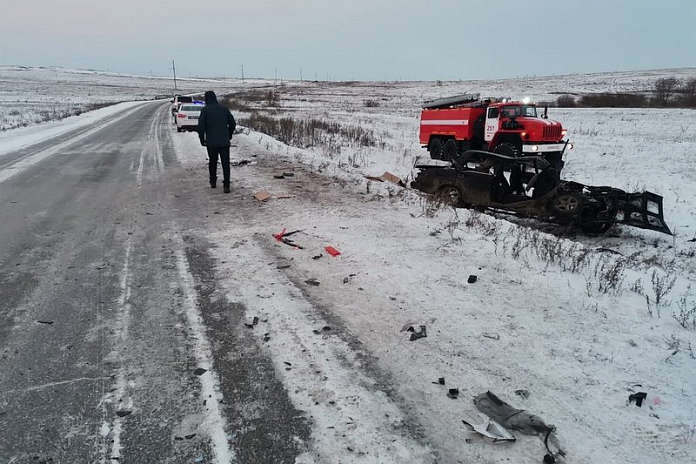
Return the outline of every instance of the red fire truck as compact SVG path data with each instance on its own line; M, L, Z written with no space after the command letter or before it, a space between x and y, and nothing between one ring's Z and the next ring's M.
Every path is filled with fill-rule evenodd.
M522 101L510 101L506 99L480 99L478 95L463 95L429 102L422 106L420 130L420 144L427 148L433 159L449 160L458 154L470 149L490 151L510 156L518 156L531 154L542 155L553 164L560 164L565 149L571 149L573 145L564 139L567 132L560 122L547 119L546 110L540 115L535 104Z

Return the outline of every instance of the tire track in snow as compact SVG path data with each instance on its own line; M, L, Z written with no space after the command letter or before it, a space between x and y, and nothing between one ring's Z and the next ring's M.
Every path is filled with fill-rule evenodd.
M119 359L114 390L105 394L101 401L103 411L105 419L102 424L100 433L103 441L101 450L100 463L110 462L121 458L121 434L123 426L121 417L116 414L116 406L123 404L122 410L131 410L133 406L132 400L127 394L127 387L125 365L123 359ZM117 313L113 328L116 339L116 352L119 357L123 356L128 338L128 329L131 307L130 301L131 291L130 281L131 271L131 256L133 245L130 234L126 240L126 250L123 269L121 273L120 286L120 293L116 309ZM110 436L111 446L107 445ZM109 415L113 419L108 419ZM109 403L112 407L108 408Z
M164 168L164 164L162 150L160 144L159 134L163 123L162 113L167 109L166 105L162 105L156 112L150 125L146 140L141 149L136 172L136 180L138 187L141 187L145 168L146 161L151 160L153 164L153 169L155 173L161 172Z
M201 397L207 399L205 409L203 413L205 417L202 427L206 428L211 440L211 447L214 454L213 463L226 464L236 462L236 457L229 444L228 437L226 430L227 424L220 405L224 401L219 386L219 379L217 374L214 370L211 345L207 337L205 326L198 308L193 276L190 271L183 247L183 241L178 237L178 246L175 254L179 276L179 281L183 288L185 311L189 329L193 332L193 354L198 367L206 370L199 378L201 386Z

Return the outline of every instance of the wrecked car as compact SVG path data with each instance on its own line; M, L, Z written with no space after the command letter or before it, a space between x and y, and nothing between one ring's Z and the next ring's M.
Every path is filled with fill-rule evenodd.
M481 207L504 211L527 217L535 217L555 223L579 227L587 233L604 233L614 224L624 224L672 235L664 220L662 197L651 192L633 193L610 187L595 187L560 179L561 165L552 165L542 156L528 156L512 157L497 153L477 150L471 150L452 159L450 165L419 164L414 166L420 171L410 185L414 189L433 195L444 204L455 207Z

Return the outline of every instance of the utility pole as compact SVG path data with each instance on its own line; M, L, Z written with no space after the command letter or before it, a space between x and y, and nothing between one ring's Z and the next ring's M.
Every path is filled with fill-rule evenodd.
M244 81L244 68L242 63L241 65L241 78L243 84Z
M175 64L174 60L172 60L172 66L174 78L174 90L176 91L178 90L177 87L176 77Z
M300 68L300 82L304 81L303 80L302 73L302 68Z
M274 70L274 85L277 85L277 67L275 67Z

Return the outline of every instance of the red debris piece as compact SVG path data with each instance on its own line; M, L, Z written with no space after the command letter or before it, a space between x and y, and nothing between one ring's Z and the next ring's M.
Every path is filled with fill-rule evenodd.
M325 249L331 256L337 256L341 254L338 250L331 246L326 246Z
M274 238L276 238L277 241L282 241L282 239L287 229L285 227L280 233L276 234L272 234Z

